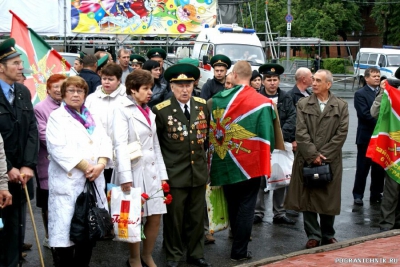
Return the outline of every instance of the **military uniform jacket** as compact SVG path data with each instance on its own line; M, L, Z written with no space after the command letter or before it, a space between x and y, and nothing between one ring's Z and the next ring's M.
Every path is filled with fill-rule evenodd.
M203 144L207 135L208 123L207 125L208 112L205 99L196 97L192 97L190 101L190 121L187 120L176 98L173 95L171 98L153 107L152 109L156 116L156 120L157 132L161 149L169 180L168 182L171 187L176 187L180 188L201 186L206 184L208 173L206 161L206 156Z
M15 98L14 101L14 107L11 107L0 86L0 134L2 135L4 142L4 148L7 164L7 172L11 170L14 167L18 169L24 166L35 170L37 163L39 145L39 140L36 120L31 100L31 96L29 90L23 85L15 82L14 89ZM20 185L13 183L9 183L10 192L13 193L20 188ZM32 179L28 182L28 187L29 191L33 190Z

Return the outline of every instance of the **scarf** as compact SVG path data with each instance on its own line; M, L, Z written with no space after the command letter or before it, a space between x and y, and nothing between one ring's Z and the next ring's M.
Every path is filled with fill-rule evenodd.
M132 96L128 95L127 98L131 100L138 108L142 113L146 119L150 126L151 126L150 113L150 109L145 103L143 106L139 105L136 101Z
M63 105L66 110L70 115L84 126L90 135L92 134L94 130L96 125L94 120L91 114L87 108L83 105L81 107L80 113L79 113L75 110L70 108L65 102L62 102Z

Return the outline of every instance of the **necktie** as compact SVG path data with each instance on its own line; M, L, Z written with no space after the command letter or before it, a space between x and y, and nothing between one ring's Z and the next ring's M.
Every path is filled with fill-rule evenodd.
M14 88L11 87L9 91L8 100L11 105L12 105L15 97L14 94Z
M185 117L186 115L187 120L190 120L190 114L188 110L188 107L185 103L184 108L185 109L184 111Z

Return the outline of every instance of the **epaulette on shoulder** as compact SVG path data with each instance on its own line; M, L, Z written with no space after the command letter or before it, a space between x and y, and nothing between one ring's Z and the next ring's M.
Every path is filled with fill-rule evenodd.
M155 106L157 110L160 110L170 105L171 105L171 103L170 99L167 100L160 103Z
M193 99L198 102L204 104L206 104L206 100L202 98L198 97L195 97L194 95Z

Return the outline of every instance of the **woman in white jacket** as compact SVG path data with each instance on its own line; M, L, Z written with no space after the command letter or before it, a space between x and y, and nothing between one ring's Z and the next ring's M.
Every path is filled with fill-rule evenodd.
M101 85L97 87L96 91L86 98L85 105L90 111L93 116L100 118L103 127L106 131L108 136L112 139L112 123L114 116L114 110L116 106L121 106L122 100L126 98L126 87L121 83L122 71L120 65L113 63L109 63L101 69ZM113 169L113 162L110 162L104 171L104 175L106 183L110 183Z
M94 181L100 194L96 194L100 208L107 201L104 191L105 186L103 172L105 166L112 155L112 147L111 140L107 135L101 124L100 120L92 116L88 110L83 104L88 92L88 85L80 76L73 76L66 79L61 87L61 94L63 101L60 107L52 112L47 123L46 135L47 147L50 157L49 170L49 199L48 203L49 217L49 240L50 246L55 248L53 255L55 266L89 266L93 245L90 241L74 244L70 239L70 227L77 197L83 191L86 180Z
M156 131L155 116L147 105L153 95L151 91L154 81L149 71L139 69L128 75L125 83L127 95L123 102L122 107L116 108L113 122L114 146L116 157L115 183L121 186L122 191L130 191L131 187L140 187L142 191L153 197L144 203L144 215L145 219L144 232L146 238L143 242L143 250L140 256L140 243L136 243L130 244L130 257L127 262L127 266L156 266L152 257L152 253L159 228L161 218L161 214L166 213L166 207L163 201L163 193L161 189L163 183L168 179L158 140ZM129 155L128 144L138 140L138 137L142 147L143 157L131 161Z

